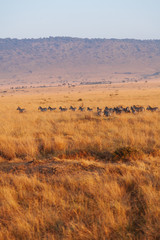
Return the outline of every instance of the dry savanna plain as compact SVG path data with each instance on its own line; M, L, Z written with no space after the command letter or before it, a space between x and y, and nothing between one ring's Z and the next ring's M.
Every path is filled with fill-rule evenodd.
M109 117L96 115L96 108L115 107L121 105L126 107L134 105L160 107L160 79L155 81L106 85L78 86L70 88L66 86L45 88L36 88L23 91L19 90L9 89L1 92L0 103L0 233L0 240L25 240L42 239L57 240L62 239L69 240L73 239L78 240L160 240L160 112L145 111L135 114L131 113L113 114ZM71 106L76 107L82 106L93 108L93 112L68 111L64 112L59 111L60 106L68 108ZM55 111L49 111L42 112L38 110L39 106L44 107L57 107ZM18 106L27 110L22 113L16 110Z

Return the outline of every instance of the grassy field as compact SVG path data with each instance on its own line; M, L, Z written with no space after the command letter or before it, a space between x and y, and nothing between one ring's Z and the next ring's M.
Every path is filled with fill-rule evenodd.
M137 114L131 114L113 115L109 118L96 116L96 107L112 107L120 105L126 106L137 105L160 107L160 87L146 88L140 85L136 87L113 87L109 89L97 88L89 89L84 87L76 88L72 91L67 89L56 89L34 90L24 94L8 92L0 101L1 112L0 117L1 124L0 131L0 240L35 239L100 239L104 240L109 239L147 239L160 239L160 116L160 112L145 112ZM61 113L58 109L54 112L39 112L37 107L60 107L58 106L68 107L71 105L77 107L82 106L95 108L93 113L68 112ZM26 112L21 114L15 109L19 106L25 108Z

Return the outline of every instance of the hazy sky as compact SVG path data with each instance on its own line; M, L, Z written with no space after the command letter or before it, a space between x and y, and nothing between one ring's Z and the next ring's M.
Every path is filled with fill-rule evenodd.
M149 39L160 39L160 0L0 0L0 38L34 38L54 36L66 36L88 38L126 38Z

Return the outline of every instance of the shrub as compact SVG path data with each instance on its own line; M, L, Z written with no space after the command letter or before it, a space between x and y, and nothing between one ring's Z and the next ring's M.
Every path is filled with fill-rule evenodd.
M142 153L141 151L129 146L125 147L122 147L115 150L113 154L113 160L116 161L121 161L125 162L135 160L141 157L142 157Z

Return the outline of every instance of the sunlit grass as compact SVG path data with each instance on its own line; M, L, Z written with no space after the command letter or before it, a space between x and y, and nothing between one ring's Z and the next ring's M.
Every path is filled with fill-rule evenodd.
M39 239L98 239L160 239L160 233L159 223L160 217L160 112L155 113L145 112L134 115L130 114L114 115L108 118L96 116L96 107L115 106L119 105L130 106L134 104L160 106L160 100L157 96L158 92L149 90L145 92L131 92L129 98L128 91L123 91L111 99L106 93L99 93L69 94L45 95L45 99L39 95L16 96L3 98L0 104L1 108L0 120L2 124L0 128L0 240ZM81 96L84 106L94 107L94 113L65 112L61 113L58 109L54 112L38 112L39 105L48 107L50 105L58 108L60 105L68 107L72 105L77 107L81 104L77 101ZM26 108L26 113L19 114L16 109L18 105Z

